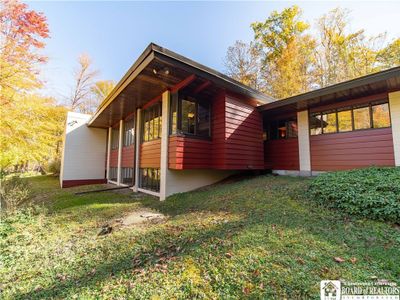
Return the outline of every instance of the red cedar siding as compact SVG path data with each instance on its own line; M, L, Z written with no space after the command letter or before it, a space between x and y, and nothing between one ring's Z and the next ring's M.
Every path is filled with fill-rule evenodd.
M223 153L215 153L216 158L223 159L223 169L264 169L264 147L262 137L262 119L261 115L254 106L244 99L237 99L229 95L225 99L225 143Z
M160 168L161 150L161 139L156 139L156 140L145 142L142 143L140 147L140 168Z
M270 140L265 142L264 146L265 156L265 168L276 170L299 170L299 159L298 138L289 138L291 139L274 140Z
M125 168L133 168L134 166L135 152L135 148L133 144L122 148L121 161L121 166Z
M188 137L174 136L169 137L169 155L168 159L170 169L206 169L212 167L211 154L210 150L212 145L211 141L207 140L197 139Z
M214 100L213 99L212 110L212 157L211 161L214 168L221 169L225 168L224 167L225 143L225 94L220 92Z
M118 149L112 149L110 152L110 167L118 167Z
M350 169L371 166L394 166L394 152L392 134L392 128L385 128L381 129L374 129L355 131L344 133L328 134L322 135L310 136L311 154L311 162L312 170L317 171L330 171Z

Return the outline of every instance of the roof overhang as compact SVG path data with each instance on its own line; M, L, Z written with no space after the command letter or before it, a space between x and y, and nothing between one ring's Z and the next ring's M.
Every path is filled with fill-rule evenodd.
M229 77L223 74L187 58L152 43L149 45L98 108L88 123L89 126L106 128L125 118L137 109L143 107L146 103L159 96L166 90L170 90L177 86L192 76L196 77L198 89L203 89L207 88L211 85L215 88L227 90L244 96L248 98L256 100L260 103L268 103L274 101L274 99L260 92L240 83Z
M337 103L343 101L372 95L382 93L400 90L400 66L347 81L309 92L269 103L259 106L259 110L262 111L264 116L275 116L278 114L282 114L291 113L327 104Z

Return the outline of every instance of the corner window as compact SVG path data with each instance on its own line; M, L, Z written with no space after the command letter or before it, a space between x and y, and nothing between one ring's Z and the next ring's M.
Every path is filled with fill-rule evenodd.
M134 119L130 119L132 120L125 121L124 124L124 133L123 146L125 147L134 144Z
M322 134L322 117L320 113L316 114L311 114L309 119L309 123L311 134L312 135L317 135Z
M203 137L210 137L210 113L211 109L208 101L184 95L174 94L171 100L171 113L170 118L171 126L171 134L184 134Z
M162 104L158 103L148 108L143 111L143 116L142 137L142 141L145 141L144 142L153 140L161 138L161 124L162 126L161 117L161 105Z
M274 121L270 122L268 126L268 130L265 134L265 138L274 140L275 139L280 139L295 138L298 136L298 132L297 123L295 120L281 120L279 121Z

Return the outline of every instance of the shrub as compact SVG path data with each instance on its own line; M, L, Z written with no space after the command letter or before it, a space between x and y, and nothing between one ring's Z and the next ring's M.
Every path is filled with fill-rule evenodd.
M46 169L45 167L47 173L52 173L54 175L58 175L60 174L61 164L61 160L59 159L55 159L51 161L50 161L46 167Z
M1 207L10 210L14 209L17 207L29 198L30 189L27 183L17 176L14 176L6 179L2 179L1 184L0 191Z
M400 168L384 168L373 167L364 169L326 173L319 176L313 179L308 190L308 197L326 207L339 209L349 214L357 215L373 219L400 222Z

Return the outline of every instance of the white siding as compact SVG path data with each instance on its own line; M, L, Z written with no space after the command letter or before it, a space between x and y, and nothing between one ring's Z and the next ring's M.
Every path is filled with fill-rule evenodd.
M86 125L91 116L78 113L69 112L67 117L64 140L60 181L67 180L105 179L105 166L107 138L107 129L91 128Z
M391 117L392 133L394 150L395 164L396 166L400 166L400 91L395 91L397 92L389 93L389 97L390 113Z
M297 113L298 132L299 154L300 173L304 172L307 173L311 171L311 165L310 148L309 127L308 110L304 110Z

